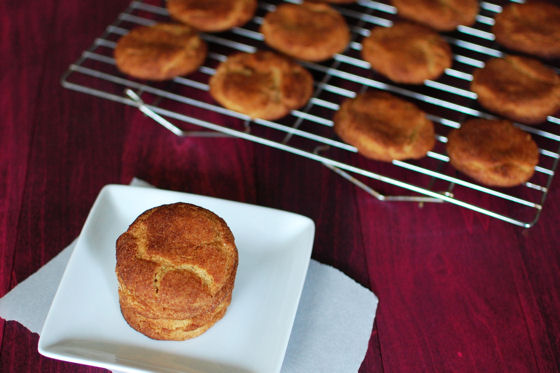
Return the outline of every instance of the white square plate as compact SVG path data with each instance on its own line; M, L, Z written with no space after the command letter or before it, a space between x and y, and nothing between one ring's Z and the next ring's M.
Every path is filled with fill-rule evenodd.
M278 372L282 364L310 259L314 236L315 225L309 218L289 212L202 196L140 187L109 185L101 191L90 212L65 271L45 322L39 341L39 352L48 357L125 372ZM115 269L115 241L143 211L152 207L175 202L188 202L207 208L223 218L234 234L239 253L239 264L231 304L224 318L199 337L182 342L153 340L133 330L120 314Z

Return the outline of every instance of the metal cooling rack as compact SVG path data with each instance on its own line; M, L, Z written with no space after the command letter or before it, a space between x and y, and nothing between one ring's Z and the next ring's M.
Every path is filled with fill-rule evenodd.
M281 1L260 1L256 15L247 25L224 33L202 35L208 44L209 53L205 63L197 72L168 82L156 83L136 80L119 73L115 66L113 52L116 41L134 27L170 20L162 0L133 1L69 69L62 78L62 85L67 88L136 107L178 136L201 135L200 127L224 134L242 138L318 161L380 200L430 202L448 202L523 227L532 227L538 220L558 163L560 148L560 118L550 116L545 124L534 127L516 124L533 136L540 149L540 160L532 180L518 187L498 189L485 187L464 176L451 167L445 149L448 132L469 117L493 118L478 106L475 95L469 88L473 70L482 67L488 58L502 56L504 52L495 42L491 30L494 16L506 2L482 2L476 24L471 27L461 26L455 32L443 34L454 51L454 63L440 79L427 81L421 86L397 85L377 74L360 58L361 41L374 26L390 26L397 17L395 8L382 1L359 0L354 4L337 7L351 27L352 41L345 52L324 63L302 63L314 76L314 95L306 106L277 121L255 120L219 106L208 93L208 81L218 64L231 53L239 51L252 52L258 49L267 49L258 30L264 15ZM421 160L386 163L365 159L351 146L342 142L334 133L331 120L341 101L367 89L385 90L410 100L427 112L436 129L436 146Z

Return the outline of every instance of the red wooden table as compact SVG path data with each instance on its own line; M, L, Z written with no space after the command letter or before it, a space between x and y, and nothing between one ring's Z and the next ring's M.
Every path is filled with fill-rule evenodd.
M69 244L79 233L90 208L102 186L109 183L129 183L134 175L162 188L190 192L288 210L311 217L317 228L312 258L337 268L373 291L380 301L367 353L360 372L473 372L554 372L560 369L560 235L557 222L560 211L560 181L555 179L539 223L527 230L450 204L379 202L316 162L244 140L231 138L178 138L132 108L61 88L59 80L64 71L125 7L129 1L84 2L65 0L37 2L2 2L0 6L0 116L0 297L33 273ZM93 372L99 369L47 359L37 353L38 337L17 323L0 321L0 372Z

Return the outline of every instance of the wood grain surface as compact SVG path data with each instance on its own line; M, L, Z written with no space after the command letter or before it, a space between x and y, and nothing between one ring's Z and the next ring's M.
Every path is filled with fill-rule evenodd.
M78 235L93 202L103 185L128 182L137 175L158 187L230 199L297 212L315 220L317 230L312 258L336 267L379 296L379 305L367 353L359 372L559 372L560 361L560 251L558 221L560 214L560 181L555 179L539 222L529 231L450 204L424 204L378 201L314 161L236 138L178 138L132 108L65 89L59 84L63 72L127 5L129 0L94 2L62 0L38 2L0 2L0 150L0 297L44 265ZM38 336L15 322L0 321L0 372L96 372L104 370L47 359L37 353Z

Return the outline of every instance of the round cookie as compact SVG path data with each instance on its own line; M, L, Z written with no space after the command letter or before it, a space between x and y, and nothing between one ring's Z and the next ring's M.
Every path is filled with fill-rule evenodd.
M207 46L194 29L185 25L166 23L160 23L152 26L141 26L132 30L118 40L114 52L116 66L122 72L136 78L158 81L165 80L193 72L203 63L206 56Z
M334 117L334 130L341 139L347 143L356 147L359 153L369 158L382 161L387 161L422 158L432 149L435 143L434 125L420 109L413 104L388 93L380 91L369 91L343 102Z
M115 270L119 284L119 301L123 315L132 327L150 337L160 339L175 339L181 335L190 336L195 329L203 332L225 314L220 310L229 306L238 263L238 256L233 236L225 221L207 209L185 203L175 203L154 208L142 213L118 239L116 245L116 257L117 261Z
M511 122L504 120L471 119L463 123L459 129L452 130L448 135L447 150L451 164L458 170L485 185L503 187L512 187L523 183L530 179L533 174L538 161L539 154L538 147L529 134L514 126Z
M241 26L248 22L254 15L257 5L257 0L167 0L167 8L171 17L179 21L189 25L201 31L210 32L218 32L227 30L237 26Z
M529 2L522 4L510 4L504 7L501 13L497 14L495 18L495 23L492 30L498 43L512 50L526 53L546 58L560 58L560 7L554 5L550 3L538 2Z
M560 78L554 71L535 59L509 55L503 58L495 58L487 61L484 67L474 71L471 89L477 94L477 98L481 105L491 111L510 119L528 124L536 124L546 120L547 116L556 113L560 108Z
M268 51L259 51L255 53L237 53L230 56L218 66L215 73L210 80L210 93L216 101L227 108L247 115L253 118L257 118L273 120L284 116L294 109L301 107L310 99L313 89L313 78L309 72L291 59Z
M429 79L436 79L448 68L452 66L452 54L450 46L439 34L424 26L407 22L398 22L389 27L377 27L373 29L368 37L362 41L362 58L371 64L373 69L397 83L420 84Z
M460 25L471 25L475 22L479 9L479 5L478 0L447 0L443 1L439 0L391 0L393 5L397 8L398 15L404 18L412 20L430 27L439 31L450 31L455 29Z
M323 61L344 50L350 41L350 34L349 29L342 15L329 5L320 3L311 3L305 2L301 4L281 4L273 11L266 14L260 29L268 45L275 49L295 58L310 61Z

